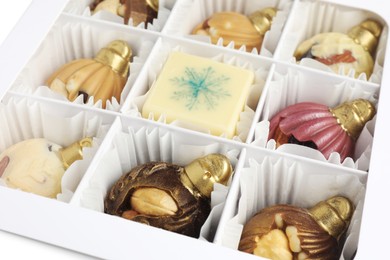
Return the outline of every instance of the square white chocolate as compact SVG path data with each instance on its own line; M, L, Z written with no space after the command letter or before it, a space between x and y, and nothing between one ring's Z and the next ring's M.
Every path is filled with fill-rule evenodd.
M236 130L236 125L239 119L240 114L243 110L252 84L254 80L254 74L252 71L219 62L206 58L195 56L180 52L174 52L170 54L157 79L149 91L147 98L142 110L142 116L147 119L151 112L156 120L162 115L164 115L167 123L177 120L188 123L200 128L209 130L211 134L219 136L224 133L228 138L232 138L235 134Z

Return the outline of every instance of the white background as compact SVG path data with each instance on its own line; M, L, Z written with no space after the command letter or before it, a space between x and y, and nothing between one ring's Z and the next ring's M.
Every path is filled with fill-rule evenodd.
M12 260L27 259L41 259L39 260L54 259L58 260L65 259L89 259L91 258L64 249L41 243L30 239L21 237L16 235L1 231L0 232L0 259ZM6 39L8 35L12 30L15 25L22 16L32 0L16 0L10 1L0 0L4 4L0 10L0 44L2 44Z

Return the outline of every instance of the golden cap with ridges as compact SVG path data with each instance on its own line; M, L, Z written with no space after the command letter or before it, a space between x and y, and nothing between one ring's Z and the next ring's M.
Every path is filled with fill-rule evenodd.
M83 157L83 153L82 149L85 147L91 147L92 145L92 139L91 137L87 137L75 142L68 146L59 150L65 169L69 168L71 164L75 162L77 160L81 160Z
M272 22L272 21L278 11L275 8L271 7L267 7L267 8L260 10L254 12L248 16L251 21L258 32L262 35L263 35L270 29Z
M184 167L184 171L183 175L182 180L185 186L191 190L196 189L193 193L198 193L205 197L210 198L211 194L213 190L214 183L218 183L226 185L233 171L231 164L228 158L221 154L211 154L195 160L191 162L191 163Z
M364 49L371 53L372 56L374 54L377 47L379 38L382 30L382 25L378 22L369 18L358 25L353 27L349 30L348 34L355 42L364 47Z
M130 60L132 56L132 50L130 46L124 41L120 40L115 40L110 43L104 48L99 51L95 58L95 60L110 67L116 72L123 77L127 77L129 70L130 64Z
M353 139L357 139L366 123L373 118L376 112L374 105L368 101L363 99L358 99L353 101L344 103L334 108L331 108L330 111L337 119L338 122L341 126Z
M353 203L348 199L344 197L340 196L336 196L324 201L320 202L313 207L308 210L310 214L322 228L328 232L332 236L338 240L342 234L346 231L348 227L353 214L354 208Z

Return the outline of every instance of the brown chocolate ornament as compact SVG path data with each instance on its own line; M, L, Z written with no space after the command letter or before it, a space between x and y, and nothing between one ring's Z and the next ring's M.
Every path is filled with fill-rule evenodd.
M200 158L183 167L176 165L163 162L153 162L144 164L134 168L128 173L124 175L116 182L107 195L104 202L105 208L105 213L119 216L156 227L193 237L198 237L201 227L208 216L210 211L210 197L213 186L216 182L226 184L232 172L232 168L229 161L225 156L218 154L210 154L210 155Z
M338 259L340 252L340 239L347 229L353 213L353 203L344 197L337 196L319 203L312 208L308 209L301 208L289 205L277 205L266 208L260 211L247 222L244 227L239 245L239 250L260 256L276 260L301 259L331 260Z
M213 45L218 42L219 38L223 38L223 45L227 46L232 40L235 44L235 48L238 49L245 44L247 50L251 52L253 48L260 50L265 33L270 29L273 17L276 15L276 9L270 7L262 10L255 11L247 17L246 16L236 12L219 12L214 14L193 29L192 34L205 35L209 36Z
M159 5L159 0L95 0L95 2L91 4L90 9L95 13L101 10L105 10L120 16L124 18L124 23L128 25L130 18L133 19L133 25L136 26L144 21L146 28L148 23L152 23L153 19L157 18Z

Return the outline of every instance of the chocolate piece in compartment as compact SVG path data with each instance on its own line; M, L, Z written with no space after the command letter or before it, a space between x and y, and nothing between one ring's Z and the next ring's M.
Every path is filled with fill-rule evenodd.
M352 157L354 152L354 147L355 141L359 136L365 124L375 116L375 108L368 100L358 99L351 102L346 102L334 108L330 108L324 105L308 102L304 102L289 106L278 113L271 119L268 139L275 139L277 146L287 143L293 143L305 145L317 149L328 159L331 153L335 152L339 152L342 161L347 157Z
M134 168L128 173L122 176L112 187L106 197L104 202L105 208L105 213L120 216L135 221L193 237L198 237L201 227L208 216L210 211L210 198L214 183L220 183L226 185L232 173L232 167L229 160L226 156L219 154L211 154L195 160L186 166L180 166L163 162L153 162L144 164Z
M356 78L362 73L365 73L368 79L371 75L374 67L374 57L383 26L378 22L372 19L368 19L350 29L347 34L335 32L330 32L318 34L300 43L296 49L294 55L298 61L304 58L312 58L330 67L337 74L342 66L346 74L350 69L354 69Z
M51 198L55 198L61 191L61 180L67 168L74 162L83 159L82 148L92 146L92 138L85 138L70 145L64 148L59 145L42 138L35 138L22 141L10 147L0 154L0 176L4 181L8 187L19 189L39 195Z
M341 238L346 231L353 216L354 206L348 198L340 196L336 196L320 202L310 209L306 209L284 204L271 206L263 209L251 218L245 225L242 234L238 250L273 259L319 259L323 260L337 259L340 253L340 242Z
M248 17L237 12L219 12L214 14L194 28L191 34L205 35L209 36L213 44L217 44L219 38L223 38L223 45L225 46L232 42L234 42L236 50L245 45L248 52L255 48L260 50L265 33L270 29L273 17L275 16L277 11L275 8L269 7L252 13Z
M47 80L47 85L53 90L60 93L66 97L71 101L75 100L79 95L83 95L85 104L88 100L93 95L95 104L98 100L102 100L102 107L106 108L106 102L114 97L118 100L125 85L129 74L130 62L132 55L132 49L125 41L117 40L112 42L100 50L94 59L77 59L66 64L53 73Z
M128 24L129 20L132 19L133 21L133 25L136 26L141 23L145 23L146 28L148 23L153 23L153 19L157 18L159 5L159 0L97 0L90 5L91 10L95 13L101 10L105 10L120 16L124 18L124 24Z
M219 136L225 134L228 138L232 138L236 133L236 125L244 108L253 83L255 79L252 71L215 61L211 59L201 57L180 52L172 52L169 56L155 82L148 93L147 98L142 108L142 116L147 119L152 114L156 120L163 115L168 123L178 120L182 121L205 130L209 130L211 134Z

